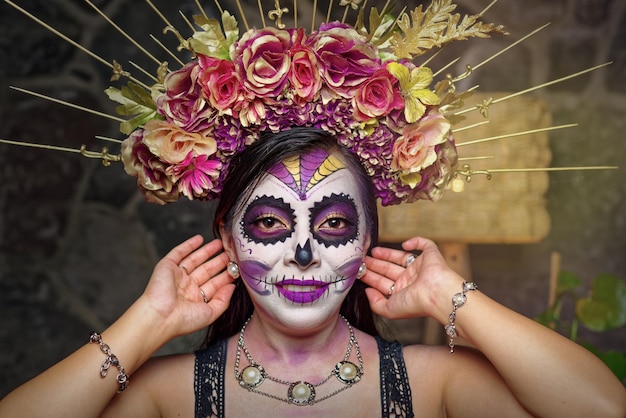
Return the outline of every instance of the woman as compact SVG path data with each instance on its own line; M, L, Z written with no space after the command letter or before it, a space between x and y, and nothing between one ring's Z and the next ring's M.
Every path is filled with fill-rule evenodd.
M232 163L215 222L222 238L204 245L197 235L176 247L158 263L143 295L107 330L92 339L102 345L88 344L44 373L12 392L0 404L0 416L112 416L177 416L280 417L284 416L395 417L518 417L623 417L626 410L624 387L594 355L552 331L497 304L447 267L433 242L417 237L403 243L404 251L373 247L376 239L375 209L368 177L355 158L321 130L296 128L261 139L241 153ZM371 313L358 302L364 293L373 312L388 318L433 317L477 348L449 347L401 346L383 341L358 327L371 330ZM149 359L167 340L210 326L208 348L199 352ZM108 373L122 375L102 378L96 371L107 351L117 356ZM451 305L450 296L461 293L468 302ZM132 384L120 395L115 392L124 389L127 376L132 375Z

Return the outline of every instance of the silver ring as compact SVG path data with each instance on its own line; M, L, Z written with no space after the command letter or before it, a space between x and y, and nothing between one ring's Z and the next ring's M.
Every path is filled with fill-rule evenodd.
M200 291L200 292L203 299L204 303L209 303L209 299L207 297L205 293L201 288Z
M190 274L186 267L182 264L182 263L177 266L180 268L188 275Z
M415 261L416 257L414 254L410 254L406 261L406 267L407 267Z
M391 297L392 294L395 288L395 283L393 283L389 289L387 294L387 298Z

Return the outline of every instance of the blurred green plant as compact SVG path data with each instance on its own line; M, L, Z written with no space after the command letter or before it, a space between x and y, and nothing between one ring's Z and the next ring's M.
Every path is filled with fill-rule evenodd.
M600 274L593 279L589 291L583 296L578 295L583 292L583 281L577 276L571 272L563 271L558 274L554 303L545 311L535 318L540 323L560 333L581 344L598 356L615 374L624 383L626 379L626 352L613 350L603 351L592 345L579 341L578 330L581 325L589 330L597 332L606 332L626 325L626 283L618 277L610 274ZM574 306L569 318L562 318L563 309L567 301L571 301Z

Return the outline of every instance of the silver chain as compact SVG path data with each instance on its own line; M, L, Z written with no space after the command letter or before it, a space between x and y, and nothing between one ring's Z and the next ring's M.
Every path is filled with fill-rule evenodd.
M319 398L315 398L305 405L311 405L318 403L330 398L347 389L360 380L360 377L363 373L363 361L359 346L355 336L354 331L351 325L344 316L340 315L346 324L348 328L350 336L343 362L348 362L354 346L358 362L358 378L353 382L347 383L329 394ZM276 383L287 386L292 386L299 382L292 382L274 377L264 372L264 370L253 358L245 344L244 336L246 327L252 318L252 315L243 325L239 335L237 346L234 370L236 379L241 383L241 373L239 369L241 358L242 349L251 366L263 369L263 377ZM258 390L254 387L241 386L252 392L276 400L291 404L295 404L290 399ZM318 387L329 381L333 376L338 374L337 365L326 378L315 384L309 384L313 387Z

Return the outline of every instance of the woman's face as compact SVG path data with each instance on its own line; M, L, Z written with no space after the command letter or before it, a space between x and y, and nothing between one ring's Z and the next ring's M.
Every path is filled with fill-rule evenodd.
M303 329L314 327L337 311L355 280L369 242L362 202L355 179L346 165L337 157L319 149L299 157L284 161L269 170L235 218L230 236L229 255L234 256L240 268L241 276L257 309L269 315L282 324Z

